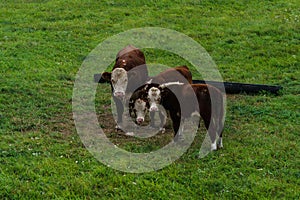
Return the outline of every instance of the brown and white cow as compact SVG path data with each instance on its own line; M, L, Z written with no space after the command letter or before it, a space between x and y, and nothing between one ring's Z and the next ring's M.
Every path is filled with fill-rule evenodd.
M140 124L144 122L146 114L149 109L150 113L150 126L154 128L154 113L158 111L159 115L161 121L159 126L161 131L165 131L163 127L165 123L166 119L166 114L163 109L158 108L157 104L152 104L153 101L149 101L147 93L150 87L154 83L158 85L163 84L169 82L173 82L177 84L179 81L183 83L187 83L192 84L192 74L187 66L176 66L178 67L170 68L158 74L157 76L151 77L149 81L144 85L138 88L133 94L130 99L129 103L129 107L130 115L136 119L136 123ZM159 90L153 91L152 89L151 94L152 98L153 97L161 95Z
M173 124L174 136L175 137L177 133L179 135L183 131L179 130L181 121L190 117L194 115L200 115L204 122L205 126L208 131L211 141L211 150L215 150L223 147L222 140L222 133L224 124L225 112L223 94L216 88L212 86L205 84L171 84L168 86L165 84L160 85L158 84L148 84L148 90L140 91L140 95L147 96L148 104L150 104L154 107L161 105L169 112ZM195 95L197 102L192 101ZM157 95L152 95L154 91Z
M142 51L132 45L128 45L123 49L119 51L116 57L116 61L111 73L109 72L105 72L103 73L99 82L110 82L112 86L113 92L114 97L124 98L127 90L137 89L133 85L139 85L145 82L148 78L148 72L146 64L145 57Z
M148 77L148 72L146 64L145 57L142 51L132 45L128 45L117 53L115 64L111 73L107 72L102 73L101 78L99 82L108 82L111 84L112 92L113 99L116 105L117 113L118 117L117 120L117 124L116 128L120 128L123 120L122 118L124 111L124 103L126 103L126 95L131 93L139 86L143 84L147 81Z

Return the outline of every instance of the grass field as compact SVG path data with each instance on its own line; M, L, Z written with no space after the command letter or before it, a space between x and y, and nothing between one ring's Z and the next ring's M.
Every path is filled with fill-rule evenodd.
M297 0L251 1L216 0L186 1L108 1L16 0L0 2L0 176L0 199L7 199L255 199L300 199L300 139L300 106L299 102L300 86L300 22L300 4ZM110 36L134 28L151 26L167 28L186 34L204 47L215 61L225 81L281 85L283 89L278 97L264 92L258 95L227 95L227 114L224 135L224 148L201 159L197 158L205 130L201 127L193 144L183 156L175 162L161 170L142 174L134 174L117 171L106 166L93 157L83 145L77 133L72 116L72 98L73 86L76 74L86 56L100 43ZM163 145L171 136L171 132L159 136L151 143L133 140L120 134L111 129L110 138L128 151L139 152L150 151ZM105 84L98 87L96 107L100 118L109 115L110 99L110 86ZM171 66L179 65L185 61L174 59L173 55L156 54L149 50L145 51L147 62L165 64Z

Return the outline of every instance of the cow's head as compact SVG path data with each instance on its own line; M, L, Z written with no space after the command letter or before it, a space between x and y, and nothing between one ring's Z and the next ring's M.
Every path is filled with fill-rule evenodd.
M149 110L151 111L149 112L158 111L158 106L160 103L161 97L161 93L160 88L156 87L151 87L148 92L148 98L150 106Z
M147 96L150 106L149 110L151 111L149 112L158 111L159 111L159 106L162 102L160 101L167 96L170 91L168 88L168 86L170 86L174 85L177 86L185 84L177 81L175 82L170 82L159 85L152 87L148 90L148 96Z
M125 96L125 94L128 82L128 77L127 72L125 69L121 68L116 68L112 71L111 76L111 82L113 89L113 95L116 97L123 99Z
M148 109L147 108L147 104L146 100L144 100L140 98L138 98L134 103L134 107L133 109L136 119L137 124L140 124L144 122L146 114Z
M133 93L129 101L129 109L131 117L133 117L137 123L138 124L142 124L140 123L144 122L146 114L149 109L149 104L147 98L147 90L148 86L147 84L143 86L142 86L133 92ZM132 116L132 112L134 115Z

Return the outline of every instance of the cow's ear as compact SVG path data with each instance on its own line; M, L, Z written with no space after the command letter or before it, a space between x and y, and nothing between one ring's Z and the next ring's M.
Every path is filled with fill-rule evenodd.
M165 91L165 87L158 86L158 90L159 89L161 93Z
M142 90L144 91L142 92L147 92L149 85L147 83Z
M133 108L134 106L134 101L132 100L131 100L128 105L129 109L130 112Z
M109 72L104 72L104 74L103 72L99 81L99 83L101 83L110 82L111 80L111 73Z
M132 105L134 102L133 98L130 98L129 103L129 105Z

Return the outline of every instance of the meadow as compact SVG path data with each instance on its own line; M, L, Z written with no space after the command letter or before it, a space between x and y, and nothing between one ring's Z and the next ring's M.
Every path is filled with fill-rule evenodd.
M300 54L300 3L295 0L239 1L227 0L176 1L162 0L141 1L51 0L13 0L15 1L0 1L0 199L7 199L257 199L300 199L300 147L299 143L300 129ZM124 31L143 27L160 27L175 30L187 35L203 46L214 60L224 80L234 82L279 85L283 87L278 96L263 92L255 95L239 94L227 96L227 113L224 132L224 148L199 159L198 155L205 129L201 127L192 145L183 156L170 165L157 171L139 174L122 172L108 167L100 162L86 149L77 133L73 118L72 107L73 86L77 72L85 58L96 46L107 38ZM96 111L99 117L111 120L104 127L112 141L129 151L136 152L149 152L162 146L173 136L171 131L158 136L149 143L142 140L135 140L113 130L114 122L109 116L110 100L110 86L102 83L97 89ZM147 62L174 66L188 63L170 54L145 50Z

